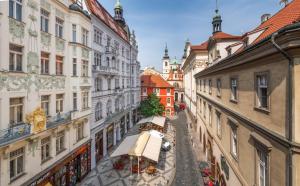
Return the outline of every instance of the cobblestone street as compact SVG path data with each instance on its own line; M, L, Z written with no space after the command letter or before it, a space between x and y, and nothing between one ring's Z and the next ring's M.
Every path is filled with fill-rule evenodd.
M171 121L171 122L176 128L176 174L175 178L173 182L173 186L179 186L183 185L192 186L204 186L203 181L200 172L197 167L197 163L193 153L187 127L187 118L185 112L180 112L178 115L177 119Z

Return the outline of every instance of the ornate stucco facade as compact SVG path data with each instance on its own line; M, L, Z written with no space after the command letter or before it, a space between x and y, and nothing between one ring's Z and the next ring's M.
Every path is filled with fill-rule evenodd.
M0 67L0 186L12 185L36 185L40 183L74 183L81 180L90 170L90 130L91 98L90 100L92 82L91 75L91 21L89 15L84 10L84 5L79 5L70 1L22 0L24 1L0 1L0 54L1 58ZM73 177L75 171L79 171L75 164L80 163L83 167L78 177ZM52 170L56 168L62 170L60 179L52 180L58 175ZM63 175L70 179L65 179Z

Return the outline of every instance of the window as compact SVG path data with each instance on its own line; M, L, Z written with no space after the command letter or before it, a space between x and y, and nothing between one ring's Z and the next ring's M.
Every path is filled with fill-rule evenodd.
M120 99L116 98L115 103L115 111L118 112L119 112L119 104L120 106L119 100Z
M55 36L61 38L63 37L63 27L64 21L61 19L57 17L56 17L55 32Z
M167 98L167 104L171 104L171 98Z
M200 80L200 91L202 91L202 80Z
M207 106L209 107L209 125L212 126L212 106L211 105Z
M107 115L108 117L111 113L112 115L112 107L111 109L112 105L111 100L108 100L106 107L107 105L106 110L107 108L106 112L107 110Z
M43 138L41 141L41 158L42 162L44 162L48 160L49 158L50 160L50 152L51 146L50 148L51 142L51 140L50 135L49 137Z
M120 88L119 83L119 79L115 79L115 88L118 89Z
M170 93L171 91L171 89L169 88L167 88L167 93Z
M109 36L107 36L107 46L106 44L107 47L111 46L111 37Z
M82 76L84 77L88 77L88 61L84 60L82 60Z
M219 96L220 98L221 94L221 79L217 79L217 96Z
M23 98L10 98L10 125L12 126L19 123L23 121Z
M205 120L206 117L206 102L203 102L203 116Z
M99 102L96 104L95 115L95 121L98 121L102 119L102 104L103 103Z
M89 95L88 91L84 91L83 93L82 91L82 109L87 109L89 106L88 102L89 104Z
M267 74L256 75L257 85L257 106L260 108L268 109L268 79Z
M212 80L210 80L208 81L209 85L209 94L212 94Z
M200 99L199 110L201 114L202 112L202 99Z
M221 113L217 111L216 112L216 120L217 130L217 134L220 138L222 134L221 117Z
M102 66L101 63L101 53L95 51L94 54L94 65L97 66Z
M77 107L77 93L73 93L73 109L75 112L78 108Z
M49 74L49 54L44 52L41 52L41 74Z
M238 153L238 146L237 142L238 144L237 137L237 128L235 126L231 126L231 152L235 159L236 157L237 159ZM231 122L230 120L229 122ZM234 123L233 125L235 125Z
M40 24L41 29L43 32L47 32L48 34L49 30L49 12L43 9L39 10L41 11L41 26Z
M267 155L264 151L258 150L257 149L258 159L258 170L257 168L258 172L259 182L259 186L266 186L268 185L267 178L268 173L267 170L268 170L267 168L268 166Z
M73 76L77 76L77 59L75 58L73 58Z
M15 19L19 21L22 21L22 0L9 0L9 15L10 17Z
M10 51L9 60L9 70L12 71L22 71L22 62L23 52L23 48L19 46L11 44L9 46Z
M206 92L206 80L203 80L204 92Z
M63 57L59 56L56 56L56 75L63 75Z
M59 154L61 152L65 149L65 132L63 131L61 131L57 133L56 140L56 154Z
M122 57L126 56L125 55L125 49L126 48L122 47Z
M111 90L111 79L107 79L108 89L109 90ZM124 87L123 86L123 88L124 88Z
M147 94L145 93L147 93L147 88L143 88L143 93Z
M24 148L21 148L14 151L10 152L10 162L9 166L10 170L10 180L12 180L16 178L24 173L24 157L25 153L24 152Z
M95 79L95 91L97 92L102 90L102 78L98 77Z
M165 66L168 66L168 62L165 62Z
M82 44L86 46L88 46L88 31L86 29L82 28Z
M77 141L79 141L84 138L84 123L82 122L81 124L80 122L77 126L77 133L76 138L77 136Z
M48 95L45 95L41 96L41 107L44 111L46 116L49 116L49 110L50 100L50 96Z
M100 45L102 45L102 31L101 31L96 28L94 28L94 42Z
M60 113L63 112L63 107L64 99L64 95L62 94L57 94L56 97L56 113Z
M231 100L236 101L237 101L237 79L235 78L231 78Z
M160 89L158 88L154 88L154 93L157 95L159 95L160 91Z
M73 42L77 42L77 28L76 24L72 24L72 40Z

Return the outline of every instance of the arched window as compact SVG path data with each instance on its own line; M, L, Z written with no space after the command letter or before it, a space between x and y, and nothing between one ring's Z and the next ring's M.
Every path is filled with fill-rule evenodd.
M102 78L98 77L95 79L95 91L101 91L102 89Z
M110 67L110 61L109 57L106 58L107 66L108 67Z
M112 59L112 67L115 68L116 66L116 61L114 56Z
M95 121L98 121L102 119L102 104L103 103L99 102L96 104L95 113Z
M109 99L106 106L107 108L107 116L111 115L112 113L112 107L111 109L112 105L112 101L110 100Z

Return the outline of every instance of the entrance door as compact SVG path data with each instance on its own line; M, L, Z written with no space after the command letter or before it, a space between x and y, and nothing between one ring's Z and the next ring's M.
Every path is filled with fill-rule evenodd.
M95 142L96 156L96 163L98 163L103 157L103 131L99 131L101 132L96 133L95 138L96 138Z

